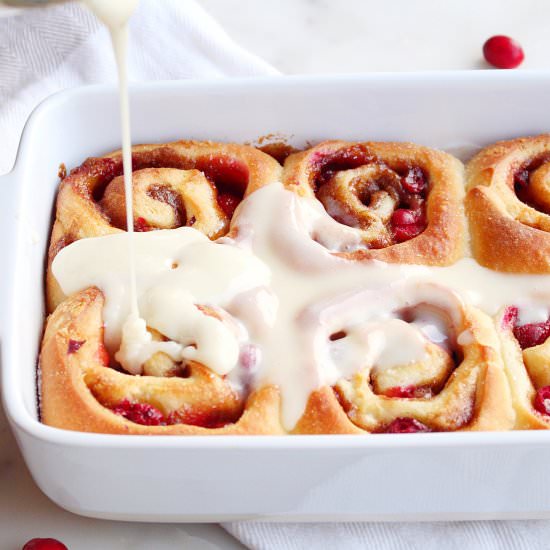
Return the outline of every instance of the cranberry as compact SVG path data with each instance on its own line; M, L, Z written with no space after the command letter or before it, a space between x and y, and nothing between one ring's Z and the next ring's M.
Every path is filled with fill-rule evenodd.
M234 190L239 193L244 193L248 184L249 178L249 170L247 165L243 162L234 158L221 156L215 157L210 155L196 159L196 168L204 173L207 178L220 188Z
M513 332L521 348L524 349L539 345L545 342L550 335L550 320L542 322L523 325L514 327Z
M505 69L511 69L520 65L524 58L524 53L519 43L509 37L501 35L497 35L488 39L483 46L483 54L487 62L498 68Z
M427 426L413 418L407 417L400 417L402 418L397 418L393 421L385 428L384 433L415 433L430 432L431 430Z
M388 397L405 398L412 398L416 396L417 392L417 387L413 385L409 385L405 386L398 386L387 389L383 394Z
M132 403L128 400L124 400L111 410L115 413L135 423L148 426L156 426L165 424L165 420L163 414L157 409L149 404L139 403Z
M104 344L100 343L97 350L96 355L97 358L100 363L105 366L109 366L110 362L110 357L108 352Z
M168 424L183 424L211 429L221 428L232 422L232 419L222 411L214 409L210 410L197 410L175 411L170 414L168 418Z
M22 550L68 550L67 546L55 539L51 538L35 538L30 540L23 546Z
M409 240L419 235L425 229L424 225L418 224L411 224L407 225L398 225L394 226L393 231L393 235L395 240L399 243Z
M519 170L514 176L514 182L515 186L521 189L521 188L525 188L528 186L529 182L529 171L527 170Z
M85 342L86 341L81 341L70 339L68 345L67 354L72 354L78 351Z
M426 178L422 170L418 167L414 167L409 169L406 175L402 179L402 185L405 190L411 193L418 194L423 192L426 190L427 184Z
M517 322L519 312L517 306L510 306L505 309L501 325L504 329L508 328L512 328Z
M230 193L219 193L217 199L219 205L223 212L230 218L231 218L238 205L241 201L241 199L235 195Z
M421 208L417 209L409 209L399 208L392 214L391 223L394 237L397 242L402 242L417 236L425 229L426 223L425 211Z
M134 225L134 230L137 232L145 232L150 231L153 229L143 217L139 217L135 220Z
M392 216L391 221L394 226L410 225L417 223L418 217L418 211L407 209L400 208L395 210Z
M534 408L540 413L546 415L550 415L550 386L546 386L539 389L536 394L534 401Z

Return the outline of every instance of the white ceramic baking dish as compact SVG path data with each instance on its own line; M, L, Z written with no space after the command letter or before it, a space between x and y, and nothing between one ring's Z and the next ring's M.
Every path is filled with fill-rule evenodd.
M4 404L24 456L37 484L54 502L76 513L103 518L148 521L216 521L234 519L323 520L499 518L550 517L550 432L480 433L448 433L360 436L240 437L157 437L100 435L63 431L40 424L37 417L36 362L43 321L43 269L60 161L72 168L86 157L119 148L120 136L117 97L114 88L89 87L56 94L37 108L26 126L15 168L0 181L4 259L2 274L2 368ZM331 78L317 77L146 84L134 87L131 94L133 142L159 142L183 137L244 142L269 133L280 133L298 146L328 138L409 140L446 149L487 144L498 139L549 131L548 107L550 74L521 72L464 72L424 74L384 74Z

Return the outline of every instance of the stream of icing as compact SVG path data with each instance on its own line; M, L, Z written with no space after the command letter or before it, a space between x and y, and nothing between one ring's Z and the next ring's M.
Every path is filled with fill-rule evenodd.
M129 330L124 321L130 310L126 287L128 254L123 234L79 240L60 251L51 268L66 295L94 285L100 287L106 296L104 315L107 344L127 371L139 374L144 361L155 351L164 351L177 360L194 359L223 374L239 388L245 379L252 388L274 383L281 389L283 424L290 430L303 412L310 392L364 368L387 369L425 359L432 343L444 347L449 336L464 344L471 342L471 334L457 332L463 303L473 304L491 315L508 304L519 306L523 322L547 319L550 306L550 286L546 275L501 274L482 267L468 257L449 267L432 268L418 265L387 264L379 261L351 262L336 256L329 251L353 248L357 233L331 219L317 199L301 198L275 182L251 194L238 208L232 226L232 235L214 243L192 228L136 233L137 292L144 321L140 331ZM146 326L156 329L172 341L152 342ZM411 322L400 313L420 305L422 309ZM198 310L196 303L218 312L217 319Z
M135 252L133 202L132 167L132 153L127 64L128 34L128 23L138 3L138 0L82 0L91 10L108 28L110 35L118 74L119 100L121 119L123 169L124 179L127 231L126 239L129 252L127 272L129 276L131 317L135 324L139 324L139 313L136 282Z

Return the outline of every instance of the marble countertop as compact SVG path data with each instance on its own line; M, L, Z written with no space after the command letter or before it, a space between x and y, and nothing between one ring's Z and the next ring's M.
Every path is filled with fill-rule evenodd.
M389 2L369 0L279 0L270 3L253 0L199 0L239 44L262 57L284 73L312 73L481 68L485 66L481 58L481 47L486 38L494 34L510 34L519 40L525 49L526 59L522 68L547 68L550 37L546 31L550 5L546 0L463 0L459 2L442 2L438 0L393 0ZM127 549L234 549L244 548L217 525L170 525L109 522L78 517L56 507L35 486L22 461L4 416L0 410L0 545L3 550L18 550L25 541L34 536L54 536L64 541L72 550Z
M545 0L463 0L454 2L437 0L280 0L269 2L254 0L198 0L217 19L238 43L260 56L284 73L343 73L373 71L398 71L445 70L487 68L481 54L482 46L486 39L495 34L508 34L520 42L526 52L522 69L549 68L550 36L547 31L547 17L550 13L550 4Z

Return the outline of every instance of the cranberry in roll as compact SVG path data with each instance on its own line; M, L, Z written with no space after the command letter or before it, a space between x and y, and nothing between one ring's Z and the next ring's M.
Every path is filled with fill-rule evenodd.
M449 265L462 257L465 234L462 203L463 195L463 166L457 159L443 152L408 143L356 143L340 141L326 141L306 151L289 156L285 162L283 180L285 187L305 197L317 197L328 213L339 223L354 229L358 234L360 242L355 250L339 252L354 259L374 258L385 262L434 265Z
M132 150L133 178L133 207L136 232L158 229L171 229L183 226L194 227L212 239L218 238L226 233L235 208L243 198L258 188L281 179L281 167L272 157L250 146L209 142L179 141L174 143L135 146ZM51 262L61 249L76 240L126 231L126 216L122 156L121 150L99 158L90 158L64 178L60 185L55 218L48 255L47 298L48 310L52 311L65 298L51 274Z
M434 284L405 284L394 288L350 298L330 306L323 334L327 354L335 367L342 375L332 387L325 387L311 394L305 413L295 429L296 433L417 433L451 431L508 430L513 426L513 412L506 378L498 351L497 337L490 318L475 308L465 305L453 292Z
M550 135L542 135L535 137L520 138L496 143L480 151L467 165L467 185L466 210L469 218L473 255L480 264L498 271L522 273L550 273Z
M547 317L542 320L525 319L521 309L515 306L509 306L501 311L497 318L497 325L502 344L502 353L510 385L516 417L515 424L515 429L550 429L550 312L536 312L538 317Z

